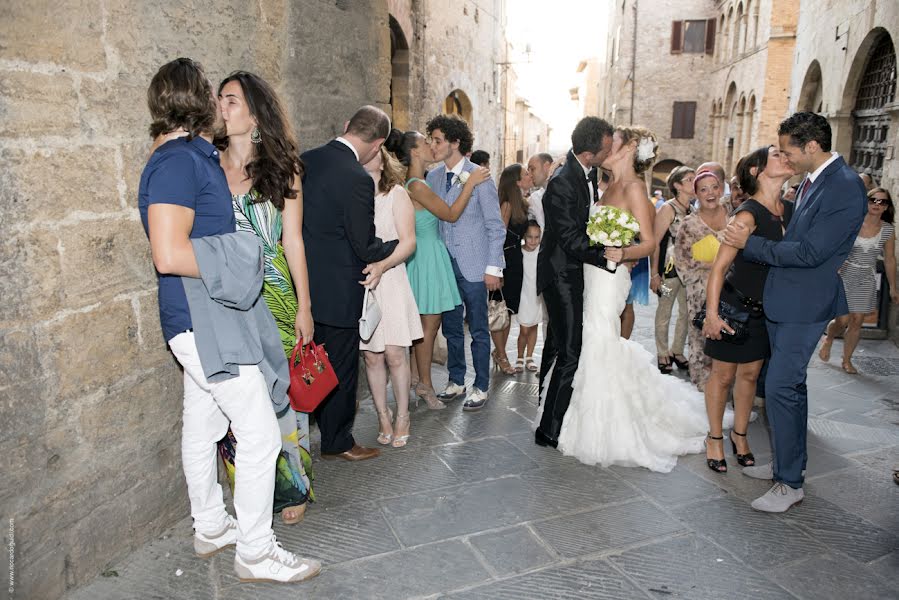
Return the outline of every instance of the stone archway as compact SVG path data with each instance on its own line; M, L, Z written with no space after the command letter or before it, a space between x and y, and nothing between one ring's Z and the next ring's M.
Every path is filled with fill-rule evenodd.
M410 66L409 62L410 56L408 40L394 15L389 15L390 45L391 72L390 87L390 98L389 102L392 108L392 116L393 126L401 130L409 130L410 122Z
M667 185L667 179L672 170L684 164L684 163L676 159L667 158L659 161L652 167L651 186L653 191L658 189L663 191L663 195L667 198L670 194Z
M447 114L454 114L458 115L467 121L471 127L472 123L472 104L467 94L459 88L449 93L444 100L443 111Z
M805 111L821 113L823 108L823 90L822 73L820 64L817 60L813 60L806 72L800 92L798 107L798 111Z
M864 68L857 73L858 81L855 87L855 96L852 113L853 124L852 131L852 143L849 164L859 172L868 174L876 181L880 182L883 172L883 165L889 138L890 116L885 107L895 101L897 81L897 65L895 47L889 34L884 30L874 30L869 35L870 43L866 52L864 42L858 51L864 58Z

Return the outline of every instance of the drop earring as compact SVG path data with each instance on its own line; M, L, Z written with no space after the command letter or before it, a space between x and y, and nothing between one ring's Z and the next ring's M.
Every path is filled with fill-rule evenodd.
M253 144L259 144L262 140L261 132L256 125L251 133L250 139Z

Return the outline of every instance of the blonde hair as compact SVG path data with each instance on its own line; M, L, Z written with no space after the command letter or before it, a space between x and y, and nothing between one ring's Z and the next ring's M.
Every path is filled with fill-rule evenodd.
M633 167L636 173L640 174L646 171L653 163L656 159L659 146L656 138L653 132L643 126L634 125L630 126L620 126L616 128L622 139L622 144L627 144L633 140L637 141L638 145L643 138L649 138L653 144L653 157L642 161L638 159L639 150L635 155Z
M381 176L378 182L378 191L381 193L388 193L395 185L403 185L405 182L406 168L389 152L382 146L379 151L381 155L382 163L382 167Z

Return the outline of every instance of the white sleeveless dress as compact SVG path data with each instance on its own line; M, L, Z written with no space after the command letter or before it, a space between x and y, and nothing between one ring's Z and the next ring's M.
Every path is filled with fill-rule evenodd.
M585 264L583 338L579 366L573 382L573 394L561 428L558 450L586 464L637 466L660 472L670 472L675 466L679 455L703 452L708 423L703 395L690 383L658 371L654 356L639 344L620 337L620 315L624 308L631 284L629 272L623 266L613 273ZM732 425L733 415L729 410L725 416L725 427Z

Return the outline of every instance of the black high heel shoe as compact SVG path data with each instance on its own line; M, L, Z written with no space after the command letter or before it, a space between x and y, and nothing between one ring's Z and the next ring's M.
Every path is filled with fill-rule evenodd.
M736 455L738 463L742 466L755 466L755 461L752 451L745 454L738 454L737 451L736 445L729 434L729 440L731 441L733 453ZM732 429L730 433L746 438L746 433L739 433Z
M707 458L707 464L708 468L718 473L726 473L727 469L726 458L718 459ZM717 441L721 440L723 444L723 436L717 437L711 436L710 434L706 434L708 439Z
M676 366L680 370L686 370L690 367L688 361L685 357L683 360L678 359L676 355L671 355L671 359Z

